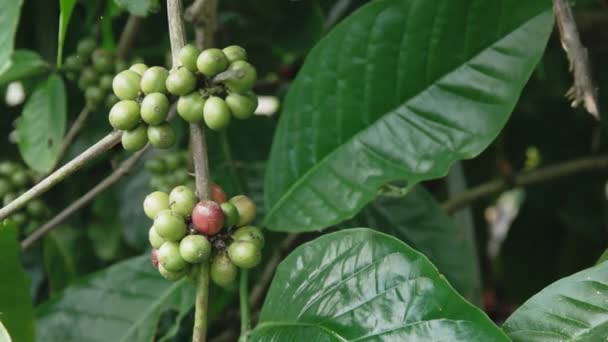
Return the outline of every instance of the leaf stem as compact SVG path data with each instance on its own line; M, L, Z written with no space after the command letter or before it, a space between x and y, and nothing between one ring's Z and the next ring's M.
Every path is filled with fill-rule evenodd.
M240 285L239 290L240 304L241 326L241 334L238 342L247 342L250 328L250 310L249 306L248 277L248 269L241 269L240 274Z

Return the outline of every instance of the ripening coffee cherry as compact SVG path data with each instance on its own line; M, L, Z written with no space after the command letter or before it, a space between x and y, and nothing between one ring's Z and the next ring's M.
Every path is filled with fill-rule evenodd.
M214 76L228 68L229 62L226 56L222 50L216 48L213 48L202 51L197 59L196 64L198 70L204 75L208 77Z
M141 76L145 73L144 72L148 69L148 66L145 64L141 63L137 63L133 65L128 69L135 72Z
M248 119L255 111L258 105L258 100L256 95L252 92L248 92L244 94L232 93L226 97L225 101L229 108L235 118L240 119Z
M37 200L30 201L26 207L26 212L31 216L34 218L43 218L47 211L47 209L43 202L41 200L37 199Z
M197 59L201 51L189 43L180 50L179 55L179 60L182 65L187 69L192 72L197 72Z
M20 189L18 188L23 188L27 186L30 180L30 178L25 170L16 170L11 176L10 174L10 179L13 186L13 188Z
M230 202L237 208L239 215L239 219L237 223L239 227L251 224L254 220L256 215L256 206L254 202L248 197L243 195L238 195L230 199Z
M151 125L158 125L166 121L168 114L170 105L167 96L161 93L151 93L145 96L141 104L140 110L140 114L143 121Z
M228 255L231 261L238 267L248 269L257 266L261 260L261 252L254 243L250 242L233 242L228 248Z
M93 66L99 73L109 73L114 69L113 60L112 54L108 51L104 49L99 48L94 50L91 57Z
M132 129L136 127L138 123L140 118L139 111L139 105L137 102L130 100L122 100L117 103L111 108L109 116L109 121L112 126L116 129L123 130L128 130Z
M158 256L158 250L157 248L153 248L150 253L150 255L151 261L153 266L158 269L159 265Z
M160 248L165 241L156 231L155 227L153 225L149 230L148 238L151 246L156 249Z
M222 50L230 63L232 63L239 60L246 61L247 59L247 54L245 49L240 46L236 45L232 45L224 48Z
M218 233L222 229L224 222L224 215L219 205L216 202L204 200L196 204L191 214L192 222L196 230L200 233L208 236L212 236Z
M208 239L201 235L188 235L181 240L180 245L180 253L183 259L191 263L198 263L209 259L211 252L212 247Z
M264 247L265 241L264 236L262 232L258 227L252 226L245 226L240 228L233 232L232 237L233 241L240 242L250 242L256 245L256 246L260 251Z
M87 88L91 86L93 86L97 84L99 80L99 75L93 68L89 67L85 67L82 71L78 82L78 86L83 92Z
M224 191L219 185L215 183L211 183L209 187L210 187L210 191L212 200L215 202L220 204L226 202L227 197Z
M141 124L132 130L124 131L121 138L121 143L123 147L126 151L133 152L141 150L148 142L147 133L147 127L145 124Z
M237 224L239 217L238 211L236 207L231 203L230 202L226 202L226 203L219 204L224 214L225 219L224 223L226 227L230 227Z
M252 89L257 79L257 74L256 70L252 65L245 61L237 61L232 63L228 69L231 70L236 71L242 75L241 77L234 79L230 79L223 82L229 90L233 92L240 93L244 93Z
M62 68L67 71L78 71L82 69L84 65L83 64L83 60L77 55L71 55L67 57L66 58Z
M232 262L226 253L219 253L214 257L210 267L210 275L213 282L217 285L221 287L228 287L232 285L235 281L238 273L238 268Z
M173 69L170 73L165 83L167 91L174 95L183 96L188 94L195 90L196 82L196 78L192 72L185 68L180 68L178 69Z
M170 271L165 268L164 268L162 264L158 264L158 270L159 272L163 277L164 278L169 281L177 281L184 277L187 273L189 269L186 268L182 270L174 272L175 271Z
M144 200L143 204L143 208L146 216L154 221L160 212L169 209L169 196L166 192L156 191L147 195Z
M215 130L221 130L228 126L231 116L230 110L227 104L222 98L214 96L210 96L205 102L204 107L204 119L205 123L210 129Z
M7 194L8 192L9 194L12 189L12 185L10 181L6 179L2 178L0 178L0 198Z
M187 263L182 257L179 250L179 243L171 241L167 241L159 248L158 252L158 256L159 264L163 266L166 270L174 272L182 270L187 267Z
M194 193L191 189L183 185L175 187L170 193L169 196L169 201L170 209L175 212L185 217L190 216L194 207L197 203L197 199ZM187 176L187 170L186 173Z
M103 75L102 75L99 80L99 88L100 88L105 91L108 91L112 89L113 75L107 74Z
M111 94L107 94L104 104L106 108L111 108L117 103L120 101L114 94L110 93Z
M115 76L113 80L112 87L114 93L119 99L124 100L135 100L138 96L141 78L139 74L134 71L130 70L126 70L119 73Z
M203 119L204 107L205 101L199 93L195 91L187 95L180 97L177 103L177 113L186 121L190 123L200 123Z
M77 48L76 50L80 58L85 59L87 59L93 52L96 47L96 41L91 38L87 38L82 40L78 43Z
M159 213L154 221L154 226L157 233L164 239L168 241L178 241L186 235L186 225L184 217L170 210L164 210Z
M147 131L148 139L151 145L156 148L163 149L167 149L171 147L175 144L176 139L174 129L167 123L155 126L149 126Z
M91 110L96 110L100 105L103 102L105 93L102 89L96 86L90 86L92 87L88 87L85 91L85 99L87 107Z
M142 75L140 86L142 91L146 94L157 93L166 93L166 88L165 83L167 78L169 74L168 70L162 67L155 66L146 70Z

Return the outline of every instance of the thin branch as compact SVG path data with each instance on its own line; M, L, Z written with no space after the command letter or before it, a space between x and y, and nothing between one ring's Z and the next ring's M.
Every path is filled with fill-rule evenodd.
M119 143L122 135L122 131L112 131L98 142L48 176L0 210L0 221L23 207L30 201L38 197L47 191L67 177L78 170L94 158L107 151Z
M206 141L203 129L200 124L190 124L190 135L192 151L193 162L195 174L196 191L199 199L206 200L210 198L209 179L209 171Z
M572 106L575 107L582 103L590 114L599 120L599 109L596 89L593 83L588 57L588 51L581 43L578 31L571 9L566 0L553 0L553 8L560 34L562 46L566 53L570 62L570 66L573 73L574 83L571 89L567 92L566 96L572 101Z
M83 127L91 112L86 106L81 110L81 111L65 136L62 143L61 147L54 165L51 170L54 170L58 164L62 161L66 154L73 141Z
M186 11L183 17L195 27L195 44L200 48L213 46L214 35L217 29L217 0L195 0L192 4Z
M143 18L138 16L130 15L124 28L121 35L118 45L116 54L118 59L124 60L127 56L130 48L134 43L137 36L141 28Z
M608 169L608 155L589 157L568 161L536 170L522 173L514 177L513 185L517 187L521 187L544 182L581 173L586 172ZM488 196L507 190L510 186L509 182L503 179L498 179L482 184L452 198L442 204L443 209L449 213L452 213L469 205L476 201Z

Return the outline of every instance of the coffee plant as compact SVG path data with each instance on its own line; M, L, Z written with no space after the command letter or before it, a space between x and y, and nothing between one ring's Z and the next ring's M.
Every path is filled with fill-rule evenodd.
M0 2L0 107L0 342L52 341L242 341L604 341L608 335L608 176L604 86L606 82L608 3L602 0L502 0L383 0L297 1L179 0L35 1L9 0Z

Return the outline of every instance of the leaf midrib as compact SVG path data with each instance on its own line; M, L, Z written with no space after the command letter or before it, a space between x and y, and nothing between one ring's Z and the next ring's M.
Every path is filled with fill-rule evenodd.
M261 329L265 329L275 327L288 327L292 326L297 327L301 327L316 328L326 333L341 342L348 342L350 341L340 335L334 331L329 329L324 326L319 324L298 322L271 321L261 323L256 326L255 330Z

